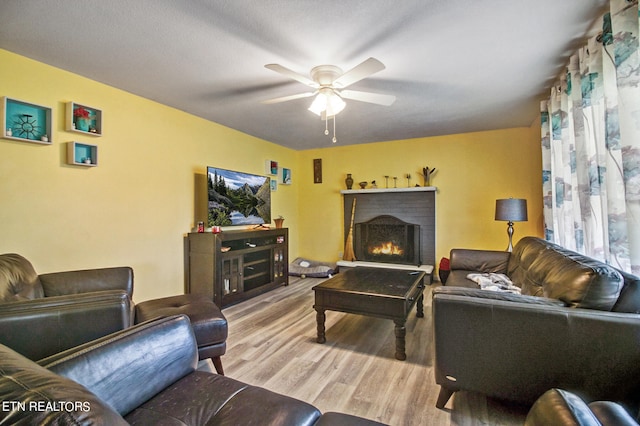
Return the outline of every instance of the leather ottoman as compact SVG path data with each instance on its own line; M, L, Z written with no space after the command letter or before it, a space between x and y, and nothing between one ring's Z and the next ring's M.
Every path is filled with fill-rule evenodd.
M183 314L189 317L197 343L200 360L211 358L218 374L224 375L222 364L220 357L226 352L226 339L228 335L228 328L227 321L218 306L205 296L194 294L184 294L157 299L142 302L136 305L136 311L135 320L136 324L155 318Z

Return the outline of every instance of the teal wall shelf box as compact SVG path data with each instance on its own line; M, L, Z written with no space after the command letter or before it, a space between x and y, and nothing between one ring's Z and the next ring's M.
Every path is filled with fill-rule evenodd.
M90 167L96 167L98 164L98 147L95 145L87 144L73 141L67 143L67 163L71 165Z
M3 97L0 105L1 137L7 139L48 145L52 143L52 109L47 107L14 99L7 97Z
M103 127L102 122L102 110L73 102L67 102L66 104L65 127L67 131L72 131L93 136L102 136Z

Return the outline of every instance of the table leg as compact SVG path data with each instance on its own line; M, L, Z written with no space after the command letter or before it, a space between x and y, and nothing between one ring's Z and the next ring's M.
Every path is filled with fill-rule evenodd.
M401 360L406 360L405 343L406 330L405 325L405 321L398 320L394 320L395 325L396 347L396 351L395 355L396 359Z
M321 309L316 309L317 332L317 340L316 338L317 343L324 343L326 342L325 333L325 311Z
M424 317L423 302L424 295L421 293L417 300L416 305L417 314L415 315L419 318L423 318Z

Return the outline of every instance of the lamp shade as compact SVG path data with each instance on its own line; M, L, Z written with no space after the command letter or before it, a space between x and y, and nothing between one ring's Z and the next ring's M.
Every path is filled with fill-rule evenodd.
M500 199L496 200L495 220L513 222L524 221L528 221L527 210L527 203L526 199L518 199L510 198L508 199Z

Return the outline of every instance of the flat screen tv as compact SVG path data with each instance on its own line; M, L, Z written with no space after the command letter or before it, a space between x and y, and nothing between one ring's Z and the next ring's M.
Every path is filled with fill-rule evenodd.
M270 178L252 174L213 167L207 167L208 211L208 226L236 226L269 224L271 220L271 197Z

